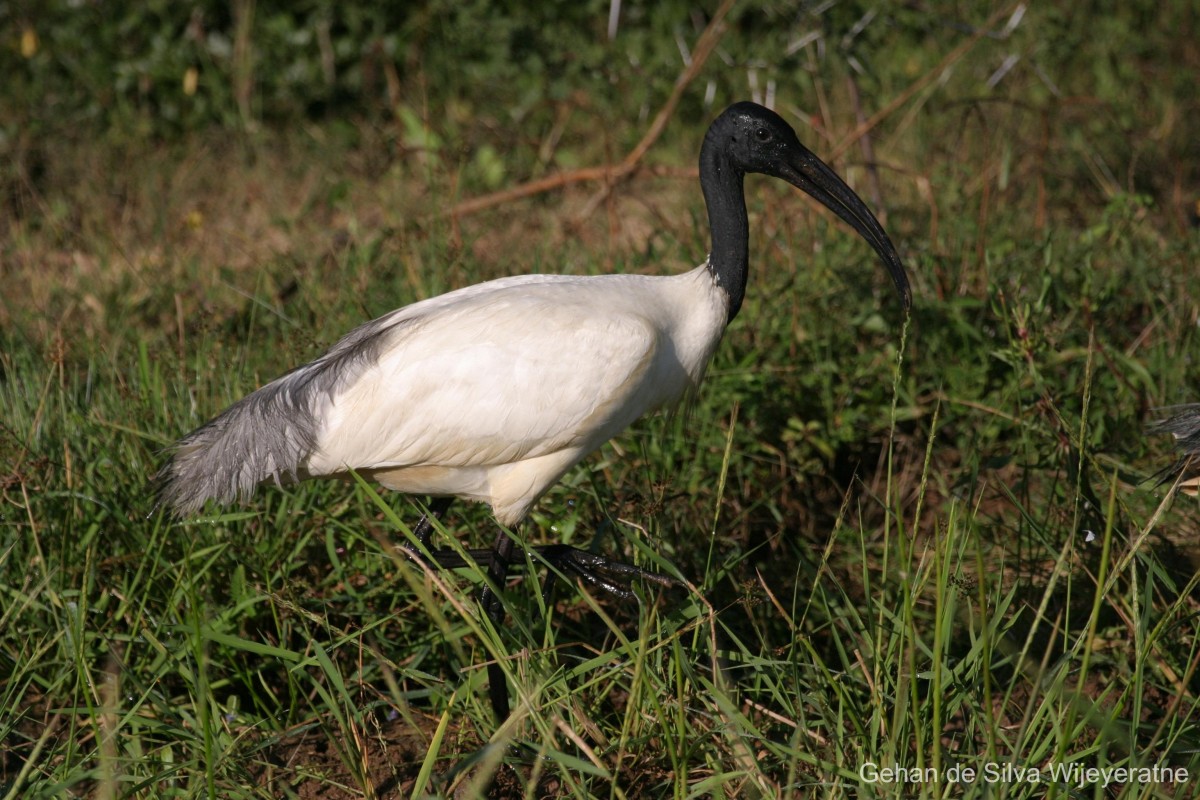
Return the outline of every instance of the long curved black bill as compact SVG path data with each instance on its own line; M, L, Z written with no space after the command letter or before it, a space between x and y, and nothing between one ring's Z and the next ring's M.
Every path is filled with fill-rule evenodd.
M906 311L911 307L911 287L901 259L887 234L874 215L862 200L831 168L810 151L801 146L798 153L782 171L780 176L824 205L855 229L876 251L892 278Z

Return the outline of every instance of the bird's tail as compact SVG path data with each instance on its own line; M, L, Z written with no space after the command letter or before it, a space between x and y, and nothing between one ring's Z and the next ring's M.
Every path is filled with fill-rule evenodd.
M158 503L180 518L196 513L210 500L225 504L249 496L259 484L269 480L279 482L301 478L302 465L314 451L316 439L316 418L311 409L312 396L298 374L292 373L263 387L231 406L218 416L181 439L171 449L169 458L155 477L158 490Z
M304 465L316 451L320 420L335 397L375 362L395 331L406 330L419 319L402 309L362 325L347 334L327 354L263 386L175 444L167 461L157 475L158 503L180 517L198 512L210 499L225 504L250 495L256 486L270 479L277 483L306 477Z
M1196 494L1200 489L1200 404L1186 404L1159 409L1160 412L1166 412L1170 415L1155 422L1147 430L1153 434L1170 434L1175 438L1178 457L1175 463L1163 469L1152 477L1159 485L1179 480L1181 491L1188 494Z

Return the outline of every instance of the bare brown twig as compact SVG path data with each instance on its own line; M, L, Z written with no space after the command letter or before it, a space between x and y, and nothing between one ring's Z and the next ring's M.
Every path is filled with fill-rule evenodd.
M525 183L512 188L466 200L450 208L444 214L456 218L519 199L561 188L567 185L590 181L604 181L604 187L590 198L577 220L589 216L619 183L627 179L638 170L640 163L653 144L660 137L686 88L695 78L715 48L725 30L724 19L737 0L724 0L697 41L689 62L677 78L671 93L642 138L620 163L571 170Z
M672 91L642 138L619 163L577 169L558 173L503 190L463 201L442 212L444 216L457 218L510 202L582 182L603 181L603 186L588 201L576 218L577 222L590 216L618 185L639 171L641 162L649 150L661 135L687 87L697 76L725 32L724 19L737 0L724 0L697 41L689 62L677 78ZM960 59L1001 20L1012 16L1019 3L993 14L972 36L949 53L939 64L917 80L871 117L862 122L832 150L827 158L834 161L848 149Z

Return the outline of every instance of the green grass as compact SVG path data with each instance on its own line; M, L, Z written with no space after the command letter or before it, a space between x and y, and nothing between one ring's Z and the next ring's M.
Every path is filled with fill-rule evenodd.
M680 415L645 419L571 473L539 504L518 537L597 548L689 582L689 589L623 603L563 584L547 607L533 579L513 581L500 630L476 610L477 570L432 574L395 554L421 509L356 481L264 488L247 505L176 523L155 511L151 479L169 443L263 382L319 354L354 324L408 302L491 277L528 272L676 272L704 257L701 197L692 179L641 175L581 222L590 186L502 206L452 223L429 210L493 188L473 148L497 140L511 184L559 168L617 159L645 130L640 97L543 98L506 117L481 94L440 98L436 85L395 113L231 133L202 128L174 138L60 130L35 144L46 171L6 170L0 349L0 797L470 797L488 785L502 797L1190 797L1200 779L1199 505L1145 479L1170 461L1169 443L1143 435L1154 408L1200 395L1200 238L1190 223L1200 171L1186 120L1200 112L1186 72L1198 68L1185 12L1148 25L1136 3L1093 17L1087 38L1067 7L1030 9L1010 38L983 38L871 131L888 221L915 283L914 311L907 322L868 248L793 191L750 178L752 275L745 307L720 347L700 396ZM822 155L854 128L847 57L866 65L860 88L867 114L884 107L967 39L949 11L901 11L867 27L859 51L831 48L820 69L778 54L795 24L766 44L780 105ZM690 165L708 117L697 82L648 160ZM486 509L458 505L446 519L441 545L485 547L495 534ZM1187 769L1186 783L1061 779L1049 769ZM487 705L485 664L498 658L514 691L514 718L497 730ZM776 25L780 9L754 6L726 36L727 54L749 52L759 16ZM853 146L834 165L868 196L862 153ZM942 780L873 781L872 765L930 771ZM838 4L822 31L834 43L862 16ZM557 113L565 120L561 161L543 159ZM422 123L442 142L434 153L406 148ZM725 84L749 75L716 60L705 68ZM1019 65L991 89L985 84L1011 53ZM614 65L617 87L638 78Z

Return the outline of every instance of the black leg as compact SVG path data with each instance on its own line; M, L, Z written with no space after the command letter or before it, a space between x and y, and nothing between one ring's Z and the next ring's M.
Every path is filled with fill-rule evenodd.
M482 608L497 629L502 626L504 619L504 608L498 593L505 585L515 543L507 533L501 529L491 550L469 550L470 558L478 564L488 563L488 579L481 590L479 601ZM471 565L454 551L444 548L435 550L432 546L433 522L441 520L453 501L450 497L432 497L427 510L412 530L416 545L406 541L402 546L411 558L445 570ZM497 723L502 723L509 715L509 699L505 674L498 659L488 665L489 696Z
M556 578L555 571L565 576L579 578L593 588L602 590L623 599L630 599L634 596L630 587L634 580L640 579L667 588L674 588L680 585L675 579L574 547L563 545L546 545L528 548L531 554L551 567L547 580ZM442 569L456 569L469 567L474 564L490 564L495 551L491 549L468 549L464 556L449 549L430 550L429 563ZM509 568L519 568L524 565L522 560L510 561ZM426 560L412 548L407 547L411 556L420 560Z
M563 545L529 548L549 565L542 589L544 601L548 607L558 574L577 577L592 586L626 599L634 597L630 584L637 578L648 580L666 588L680 586L676 580L572 547ZM501 530L491 551L479 550L468 551L468 555L478 563L488 562L488 580L481 591L479 603L498 631L504 620L504 609L498 593L503 589L516 544L506 531ZM502 724L511 711L505 673L499 661L495 660L488 664L489 697L497 724Z
M432 497L427 511L412 530L414 537L425 550L432 552L431 539L434 529L433 520L440 521L451 505L454 498L450 497ZM406 543L405 547L410 553L420 558L419 552Z
M490 561L488 569L488 579L480 593L480 605L498 631L504 621L504 608L498 593L503 590L515 544L506 531L501 530L490 553ZM488 664L489 697L497 724L502 724L509 714L510 706L505 673L498 658Z
M479 598L480 606L498 630L502 626L505 614L499 593L504 588L510 566L524 566L524 558L513 565L515 542L504 529L499 532L492 548L466 550L464 556L448 548L434 549L431 545L435 521L440 521L452 503L453 497L432 498L427 511L412 530L416 543L406 541L402 546L410 558L441 569L453 569L488 564L488 576ZM567 545L550 545L529 548L529 552L549 566L542 588L544 602L549 605L557 577L577 578L595 589L600 589L623 599L633 599L632 583L639 579L667 588L675 588L681 584L674 579ZM496 721L501 724L507 717L510 709L505 672L496 659L488 665L489 695Z

